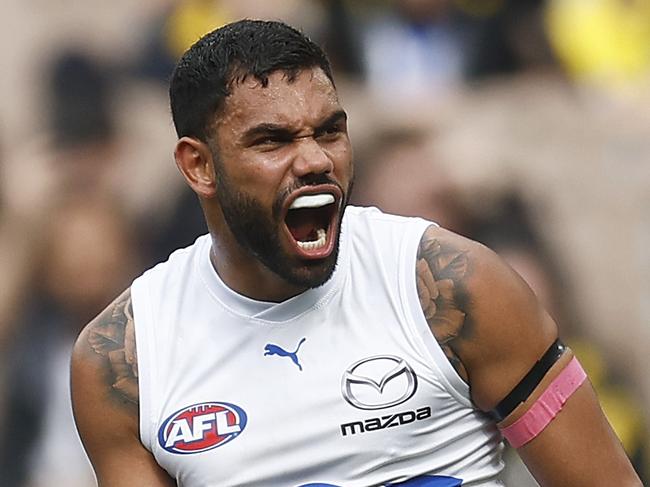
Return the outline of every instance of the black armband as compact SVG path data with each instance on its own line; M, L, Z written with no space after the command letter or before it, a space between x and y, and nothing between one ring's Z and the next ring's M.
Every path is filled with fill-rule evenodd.
M517 406L527 400L549 370L558 359L562 356L566 349L566 347L558 338L534 365L524 377L498 405L488 413L496 422L500 422L513 412Z

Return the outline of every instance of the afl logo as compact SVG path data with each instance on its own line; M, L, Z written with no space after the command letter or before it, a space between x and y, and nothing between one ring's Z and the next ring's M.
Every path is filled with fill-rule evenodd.
M238 437L245 427L247 420L246 413L239 407L233 404L217 402L205 402L186 407L178 411L165 420L159 430L158 439L160 446L170 453L183 454L199 453L219 447Z
M411 398L417 389L417 376L408 363L402 358L391 355L380 355L362 359L349 366L343 374L341 388L344 399L351 405L357 408L367 410L374 410L392 407L400 404Z

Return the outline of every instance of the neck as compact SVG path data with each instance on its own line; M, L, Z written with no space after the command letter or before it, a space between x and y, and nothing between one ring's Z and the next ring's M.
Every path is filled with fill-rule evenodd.
M255 300L271 302L282 302L305 291L307 288L294 286L270 270L242 248L228 231L214 232L210 229L212 244L210 254L212 267L226 285L235 292Z
M210 260L213 268L223 282L232 290L239 294L258 301L275 302L282 302L307 290L306 287L292 284L271 270L239 243L226 222L220 207L212 201L200 200L211 238Z

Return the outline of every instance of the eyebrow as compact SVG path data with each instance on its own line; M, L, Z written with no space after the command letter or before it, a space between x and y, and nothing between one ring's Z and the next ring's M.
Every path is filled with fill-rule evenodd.
M243 137L246 140L252 140L259 136L266 135L293 136L296 131L291 130L284 125L272 123L261 123L244 132ZM334 112L316 127L315 133L321 132L324 128L332 126L341 120L347 120L347 113L341 109Z
M327 127L335 124L341 120L347 121L347 113L341 109L336 111L326 118L323 123L320 124L318 128Z
M262 123L245 131L242 138L245 140L253 141L260 136L272 135L289 137L293 135L294 131L289 130L286 126L270 123Z

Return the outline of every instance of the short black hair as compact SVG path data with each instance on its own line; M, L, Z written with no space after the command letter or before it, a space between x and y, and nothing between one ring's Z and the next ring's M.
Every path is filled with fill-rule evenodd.
M268 82L268 75L279 70L286 72L290 79L294 79L300 70L317 67L321 68L334 84L330 63L324 51L304 34L282 22L254 20L242 20L228 24L205 35L186 51L177 64L171 76L169 93L172 116L178 137L191 136L206 142L213 117L218 113L233 84L244 81L248 76L253 76L266 86Z

